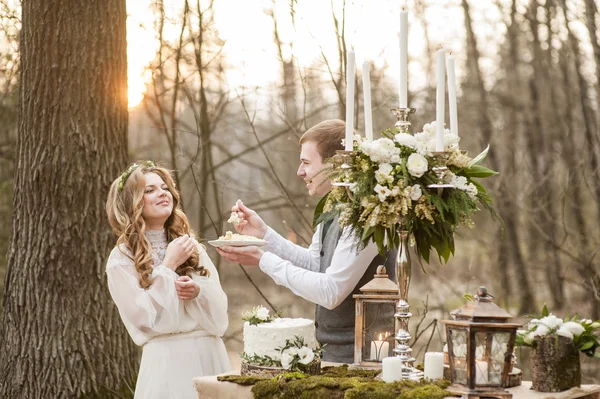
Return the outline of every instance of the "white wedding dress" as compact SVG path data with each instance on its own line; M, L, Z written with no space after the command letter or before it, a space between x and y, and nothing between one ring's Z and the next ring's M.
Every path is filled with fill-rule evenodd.
M133 261L127 256L132 254L122 245L111 252L107 265L108 284L111 295L119 310L122 320L135 343L144 347L135 392L135 399L158 398L198 398L192 383L194 377L220 374L232 368L223 342L221 338L228 326L227 297L221 287L216 269L203 247L196 242L200 256L200 264L210 272L210 277L191 276L200 285L200 293L196 299L183 301L178 299L174 283L180 276L162 264L168 243L165 230L145 232L152 246L152 256L155 267L152 274L152 285L146 290L140 287Z

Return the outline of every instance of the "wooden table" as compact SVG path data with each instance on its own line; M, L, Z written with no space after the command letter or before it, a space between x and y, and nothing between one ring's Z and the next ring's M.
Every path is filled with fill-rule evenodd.
M197 377L193 381L200 399L252 399L253 395L251 391L251 386L242 386L234 383L218 381L216 376L210 377ZM528 381L524 381L521 386L508 389L508 392L513 393L513 399L600 399L600 385L583 385L579 388L573 388L567 391L556 393L549 393L535 392L530 390L532 382ZM238 374L235 372L231 372L226 374Z

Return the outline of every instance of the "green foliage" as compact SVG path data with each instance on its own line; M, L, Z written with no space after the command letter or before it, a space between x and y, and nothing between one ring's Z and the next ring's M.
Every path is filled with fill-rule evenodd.
M255 354L249 355L244 352L240 354L241 358L250 364L266 367L281 367L281 363L278 359L274 359L267 355L259 356Z

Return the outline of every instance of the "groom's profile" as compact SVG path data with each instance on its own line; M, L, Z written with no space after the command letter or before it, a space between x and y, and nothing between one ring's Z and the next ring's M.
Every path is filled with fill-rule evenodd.
M321 345L327 344L327 349L324 353L324 361L347 363L352 363L354 359L354 337L355 307L352 295L373 278L378 265L385 264L391 279L394 278L393 256L384 259L378 254L376 244L370 243L362 249L357 249L356 239L348 230L340 227L337 217L317 225L309 248L304 248L287 240L265 224L257 214L238 200L231 212L236 212L241 222L235 226L240 233L265 239L269 245L263 249L256 247L224 247L216 250L227 259L245 265L257 265L278 284L288 288L297 295L316 304L315 320L317 339ZM327 175L321 171L327 166L323 161L335 155L336 150L343 150L342 141L345 135L345 122L338 120L326 120L307 130L300 139L301 151L297 175L305 181L309 196L324 197L332 187Z

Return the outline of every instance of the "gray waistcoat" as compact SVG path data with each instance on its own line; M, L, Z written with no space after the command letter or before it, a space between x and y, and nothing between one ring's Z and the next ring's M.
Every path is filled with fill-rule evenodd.
M385 265L390 279L395 282L395 253L389 252L386 260L378 254L373 260L351 294L335 309L329 310L319 305L316 306L315 320L316 324L316 338L321 345L328 344L324 349L324 361L344 363L354 363L355 300L351 296L360 292L359 288L363 286L373 278L379 265ZM325 235L321 237L321 247L320 272L324 273L329 266L342 232L336 217L331 224Z

